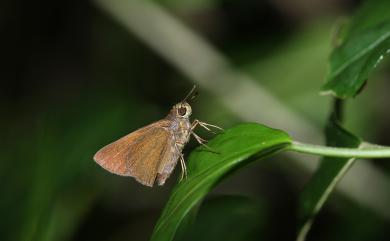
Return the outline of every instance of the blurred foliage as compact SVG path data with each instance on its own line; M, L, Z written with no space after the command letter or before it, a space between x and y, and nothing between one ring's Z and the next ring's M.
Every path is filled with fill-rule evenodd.
M55 2L46 0L37 2L15 1L2 1L1 9L2 56L4 60L1 72L0 107L3 111L0 120L1 131L0 174L2 193L0 201L0 240L148 240L161 211L177 178L173 176L163 188L146 189L131 179L109 175L93 162L92 156L100 147L140 127L163 117L172 105L183 97L192 84L186 77L96 7L94 3L86 1ZM238 67L252 76L292 110L309 119L318 126L323 126L330 109L329 99L317 95L326 73L327 57L331 48L331 30L337 16L351 14L359 1L238 1L222 0L186 1L164 0L153 2L164 5L164 9L204 35ZM291 240L294 216L293 203L302 185L298 180L282 181L294 175L294 170L280 169L279 165L290 161L284 156L277 156L267 169L268 175L260 168L246 176L247 182L225 187L226 194L239 190L256 200L231 197L207 201L200 208L192 230L183 234L186 240L196 239L201 232L215 227L216 233L231 228L237 222L237 236L224 236L239 240L253 234L273 240ZM315 240L388 240L388 221L351 200L336 194L320 214L308 238ZM346 126L359 136L369 137L370 141L389 145L388 82L388 62L371 77L381 81L370 81L369 86L357 99L348 103ZM228 128L241 119L231 113L217 97L201 88L199 98L192 104L196 118ZM359 11L349 28L363 27L388 17L386 8L373 5L367 11ZM384 161L376 161L375 165L388 173L390 166ZM360 24L358 15L370 14L370 19ZM196 145L193 141L186 149L186 153ZM227 220L213 227L214 220ZM268 108L260 103L255 103L256 108ZM258 195L245 190L258 190ZM303 180L308 177L301 173Z
M247 197L237 196L216 196L207 200L202 204L202 208L197 216L196 220L180 238L174 240L185 240L192 241L204 239L204 234L207 233L207 240L212 241L225 240L229 241L242 240L257 240L261 237L264 237L266 217L267 214L260 200L253 200Z

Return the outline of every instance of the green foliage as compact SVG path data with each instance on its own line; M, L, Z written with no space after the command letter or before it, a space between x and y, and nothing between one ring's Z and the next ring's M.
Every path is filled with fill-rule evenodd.
M352 20L344 34L340 37L338 45L333 51L330 58L330 69L327 77L327 81L322 89L322 93L331 93L337 97L342 98L352 97L358 94L370 74L390 51L390 2L386 0L373 0L366 3Z
M353 164L355 160L354 158L344 158L324 157L320 166L302 192L299 204L299 215L298 240L305 240L305 237L311 226L316 214L317 214L332 192L337 184L340 180ZM359 138L350 133L342 127L340 125L335 115L332 115L325 130L327 145L331 146L348 147L353 147L355 148L359 146L361 142Z
M373 69L377 67L378 63L384 58L390 48L390 22L382 23L364 32L349 37L348 40L334 51L331 57L331 69L326 83L323 88L324 93L329 91L338 97L343 98L352 97L356 95L362 87Z
M203 147L199 147L191 153L188 162L188 178L180 183L174 188L159 220L155 227L151 240L156 241L167 241L172 240L180 224L186 216L204 197L215 185L235 169L242 167L249 162L263 158L283 149L290 143L290 138L286 133L257 124L242 124L227 130L213 139L207 144L218 153L209 151Z

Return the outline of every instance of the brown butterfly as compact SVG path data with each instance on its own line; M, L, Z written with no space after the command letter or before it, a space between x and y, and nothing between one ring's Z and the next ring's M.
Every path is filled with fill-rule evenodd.
M181 180L183 176L187 177L187 171L182 152L183 149L189 140L191 133L199 143L208 147L204 144L205 140L196 135L193 130L198 125L210 131L209 127L221 129L220 127L195 120L191 123L189 119L192 113L191 107L186 101L195 96L194 91L196 87L194 86L184 100L173 106L168 115L163 119L137 130L102 148L94 156L94 160L105 169L115 174L134 177L140 183L147 186L152 186L157 178L158 185L163 185L174 169L179 159L181 164L182 172Z

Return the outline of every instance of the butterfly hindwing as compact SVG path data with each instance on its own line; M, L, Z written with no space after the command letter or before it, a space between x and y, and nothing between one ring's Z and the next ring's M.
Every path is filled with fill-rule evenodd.
M118 175L131 176L141 183L148 186L153 186L160 163L166 162L169 157L167 152L172 144L172 136L168 129L170 122L166 119L156 122L129 134L114 142L104 147L95 154L94 159L97 163L107 170Z

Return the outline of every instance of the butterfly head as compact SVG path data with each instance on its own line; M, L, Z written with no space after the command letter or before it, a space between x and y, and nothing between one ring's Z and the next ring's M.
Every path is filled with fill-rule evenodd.
M180 102L173 107L172 111L174 115L180 118L189 118L192 113L192 109L190 105L186 102Z

